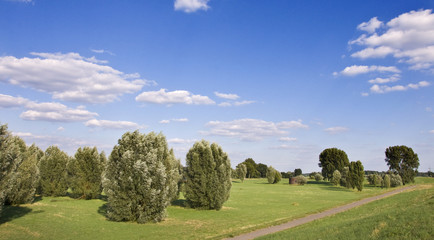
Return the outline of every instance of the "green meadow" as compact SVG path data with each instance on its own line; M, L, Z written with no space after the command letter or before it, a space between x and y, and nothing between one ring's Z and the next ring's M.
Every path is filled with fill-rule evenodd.
M0 239L220 239L225 237L234 236L268 226L274 225L367 197L383 193L389 190L366 185L362 192L334 186L327 182L321 182L309 181L307 185L301 186L288 184L286 179L278 184L268 184L266 179L247 179L242 183L238 181L233 181L230 198L224 205L223 209L219 211L211 210L197 210L184 207L184 202L182 198L173 203L168 209L168 216L164 222L140 224L128 222L113 222L105 219L105 199L91 200L78 200L67 197L49 197L37 198L33 204L17 206L5 206L0 221ZM405 193L383 200L369 204L370 209L366 210L361 207L353 211L361 211L365 213L345 213L335 216L333 221L318 221L304 226L311 226L308 231L302 226L296 229L299 238L304 238L306 232L310 232L312 228L324 228L317 234L322 234L327 230L328 235L334 239L333 234L343 233L342 237L346 236L346 232L329 230L330 226L326 224L336 223L337 227L349 221L340 219L348 218L355 222L348 226L349 230L359 228L363 222L373 223L377 227L394 231L389 223L395 219L395 215L376 216L376 213L384 209L379 204L385 201L387 205L399 204L406 206L404 214L416 219L421 215L433 212L433 189L426 186L432 186L433 181L420 190ZM285 239L294 234L293 230L270 237L278 239ZM391 207L390 214L402 210ZM324 238L321 235L312 235L312 239ZM372 234L371 227L365 226L366 231ZM431 180L417 178L419 182ZM419 205L425 209L416 211ZM354 230L353 236L357 236L358 232ZM416 202L413 197L421 200Z

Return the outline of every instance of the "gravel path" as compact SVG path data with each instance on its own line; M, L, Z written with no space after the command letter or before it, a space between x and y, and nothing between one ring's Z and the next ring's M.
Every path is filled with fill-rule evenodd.
M315 220L336 214L358 206L360 206L373 201L393 195L404 191L410 189L417 187L415 186L407 186L383 194L367 198L341 206L336 207L316 214L309 215L305 217L293 220L289 222L279 225L273 226L237 236L232 238L228 238L227 240L247 240L252 239L280 231L295 227Z

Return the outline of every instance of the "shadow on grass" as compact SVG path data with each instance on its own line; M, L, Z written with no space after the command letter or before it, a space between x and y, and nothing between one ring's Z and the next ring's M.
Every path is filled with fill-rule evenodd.
M187 201L184 199L178 199L176 200L171 202L171 205L174 206L182 207L186 208L187 206Z
M0 225L13 220L24 216L32 212L32 209L28 208L29 207L11 206L4 206L4 208L1 214L0 223ZM44 211L38 211L34 213L39 213Z
M328 186L323 188L330 191L346 192L351 192L354 190L343 187L333 186Z
M97 213L103 216L107 219L107 203L104 204L99 207L97 212L99 212Z

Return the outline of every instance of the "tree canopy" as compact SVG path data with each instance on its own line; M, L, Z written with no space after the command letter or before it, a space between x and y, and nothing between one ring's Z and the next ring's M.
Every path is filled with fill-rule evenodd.
M319 156L319 167L322 167L322 174L324 178L330 180L333 176L333 172L338 169L341 173L345 167L349 166L349 160L347 154L342 150L335 148L329 148L324 150L323 150Z
M385 154L386 156L385 161L389 167L389 169L395 172L401 176L403 184L409 183L410 182L414 182L414 177L416 176L417 170L419 166L419 162L418 155L414 152L412 148L405 146L394 146L386 149Z

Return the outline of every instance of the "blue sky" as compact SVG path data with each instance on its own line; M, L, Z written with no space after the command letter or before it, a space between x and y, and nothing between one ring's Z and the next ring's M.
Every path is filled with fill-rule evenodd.
M10 130L30 144L35 143L43 149L55 144L72 156L79 146L96 146L108 154L124 132L138 129L142 132L163 132L176 155L184 163L185 154L195 141L203 139L220 144L229 155L233 167L248 157L282 171L291 171L300 167L304 172L319 171L318 156L325 148L336 147L345 151L351 161L361 160L367 170L386 170L384 151L388 146L403 145L411 147L419 155L421 172L434 168L434 1L365 1L205 0L81 1L0 0L0 122L8 124Z

